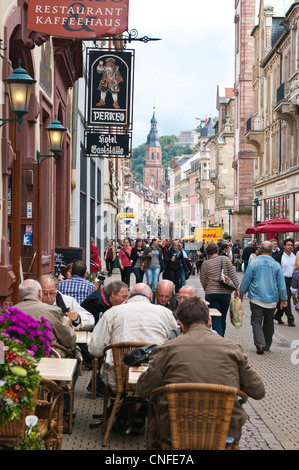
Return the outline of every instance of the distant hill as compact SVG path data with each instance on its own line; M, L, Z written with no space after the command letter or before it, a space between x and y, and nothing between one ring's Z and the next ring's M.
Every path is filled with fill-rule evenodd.
M177 136L173 135L169 136L165 135L160 138L160 142L162 150L162 163L165 169L168 167L170 160L176 156L186 154L191 154L197 147L192 149L186 146L174 146L179 140ZM143 163L145 158L146 148L146 143L143 143L133 150L131 168L134 179L139 182L143 183Z

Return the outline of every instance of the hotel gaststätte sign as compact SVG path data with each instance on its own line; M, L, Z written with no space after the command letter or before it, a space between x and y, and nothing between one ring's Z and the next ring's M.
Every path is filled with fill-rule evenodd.
M81 0L77 1L71 0L29 0L28 7L28 28L32 30L53 36L85 39L120 35L128 28L128 18L129 0Z

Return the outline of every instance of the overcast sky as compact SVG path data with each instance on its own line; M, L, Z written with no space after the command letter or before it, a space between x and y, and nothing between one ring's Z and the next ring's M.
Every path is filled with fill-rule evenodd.
M139 37L159 38L162 40L145 43L133 42L127 45L127 49L135 49L134 111L133 118L133 148L145 142L150 129L150 122L155 106L159 135L178 135L182 131L195 129L199 123L197 118L216 117L216 102L217 84L233 88L234 82L234 0L130 0L129 13L129 30L136 29Z

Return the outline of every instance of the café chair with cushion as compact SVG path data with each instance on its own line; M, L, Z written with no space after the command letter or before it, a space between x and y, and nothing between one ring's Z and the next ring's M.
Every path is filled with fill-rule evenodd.
M126 353L132 350L149 344L150 343L136 342L122 342L111 344L104 349L104 357L108 351L112 350L114 364L115 382L116 386L114 391L105 385L104 394L103 413L102 428L104 436L102 443L103 448L107 445L108 440L116 414L119 410L124 402L124 399L133 398L137 399L138 398L135 392L136 385L129 385L128 380L129 366L123 362L123 358ZM109 399L113 404L109 419L108 416L108 404Z
M213 384L189 383L181 383L179 384L171 384L154 389L149 400L148 421L148 428L146 448L151 449L174 450L235 450L239 449L239 443L232 438L228 436L229 426L234 405L238 394L244 402L248 399L246 394L232 387ZM162 405L168 408L168 418L170 434L166 439L161 439L159 413ZM155 422L156 434L154 445L149 438L149 434L153 418Z
M56 382L42 378L41 388L39 388L37 398L35 410L35 414L38 418L38 424L40 432L45 444L46 450L61 450L63 434L63 402L64 392L61 387L58 386Z

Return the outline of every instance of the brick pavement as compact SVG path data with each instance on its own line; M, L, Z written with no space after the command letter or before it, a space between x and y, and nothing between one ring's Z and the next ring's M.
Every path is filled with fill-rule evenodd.
M251 399L244 405L248 418L243 430L240 446L240 450L295 450L299 448L299 440L297 429L299 410L298 394L299 380L298 370L299 366L292 358L296 360L296 349L290 348L292 342L298 340L299 344L299 321L296 311L295 316L296 327L292 328L285 325L278 325L275 321L275 331L271 350L263 355L257 355L254 347L250 322L250 312L248 298L244 298L244 317L242 329L238 330L232 326L228 317L226 337L240 343L247 354L250 362L264 380L267 394L263 400L257 401ZM64 434L62 450L145 450L145 441L144 436L119 436L112 431L107 447L101 448L102 432L101 427L92 430L89 425L94 421L91 415L102 412L102 398L92 399L90 393L86 390L91 376L91 371L84 370L77 382L75 392L75 405L76 415L74 429L72 435ZM197 274L186 281L198 288L198 294L203 298L203 292ZM119 271L115 269L112 277L106 279L106 284L115 279L120 279ZM243 273L237 273L241 280ZM130 279L134 280L134 274Z

